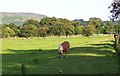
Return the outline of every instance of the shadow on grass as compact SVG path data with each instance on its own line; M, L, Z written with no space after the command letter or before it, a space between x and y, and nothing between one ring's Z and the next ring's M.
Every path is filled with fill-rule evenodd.
M40 49L36 49L24 50L18 50L12 49L8 49L5 51L10 51L12 53L8 54L9 53L5 54L1 54L4 55L17 55L22 54L20 55L25 54L35 54L47 52L53 53L53 52L57 51L57 49L45 50Z
M113 47L113 44L107 43L105 44L88 44L91 45L96 46L100 46L102 48L106 48Z
M68 57L66 58L56 58L57 54L57 49L44 50L40 49L24 50L18 50L10 49L6 50L9 51L13 53L14 54L3 54L3 74L13 74L17 73L21 74L20 69L20 68L18 69L17 67L21 67L20 66L12 67L8 67L14 65L18 63L25 63L25 64L27 67L26 73L29 74L57 74L61 73L58 71L62 70L63 72L63 74L116 74L118 73L117 62L116 62L117 60L114 52L111 51L113 46L112 44L106 43L104 44L88 44L92 46L80 47L75 47L71 48L68 54ZM11 69L14 70L16 70L15 72L13 71L11 73ZM16 59L18 58L19 60ZM17 68L17 70L15 69ZM70 69L71 68L73 69Z

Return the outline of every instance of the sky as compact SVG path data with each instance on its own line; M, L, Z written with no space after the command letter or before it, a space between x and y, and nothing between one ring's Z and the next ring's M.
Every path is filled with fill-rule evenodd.
M49 16L50 17L54 17L52 16L59 18L65 18L70 20L79 19L89 20L89 18L94 17L101 18L103 20L109 20L109 19L108 15L109 16L111 15L109 11L108 6L111 4L112 0L1 0L0 5L0 12L27 12L41 14Z

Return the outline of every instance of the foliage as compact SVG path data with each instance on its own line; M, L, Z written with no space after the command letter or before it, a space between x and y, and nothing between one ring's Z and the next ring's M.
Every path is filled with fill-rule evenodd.
M120 0L114 0L108 8L110 9L110 13L112 13L111 17L109 18L114 21L114 20L119 18L120 12Z
M37 27L39 27L39 22L38 21L33 19L28 19L30 20L26 20L23 25L30 25L28 24L35 25Z
M15 36L15 32L9 27L8 26L7 24L3 24L2 29L2 37L6 37L4 38L8 37L12 37Z
M120 25L114 25L115 33L119 33L120 31Z
M101 34L102 33L102 29L103 23L101 19L99 18L98 18L92 17L94 18L90 18L88 24L89 25L93 25L95 27L96 31L95 33L97 34Z
M76 35L81 34L81 29L82 31L81 27L83 26L81 26L79 21L73 21L72 23L74 27L75 36Z
M19 34L19 37L27 37L25 38L37 36L37 29L35 25L30 24L28 25L24 25L19 29L21 30Z
M37 36L41 37L45 37L47 34L48 28L45 24L44 26L40 26L38 29L38 31Z
M76 35L81 34L82 29L81 26L77 26L74 28L75 34Z
M95 27L92 25L86 25L88 26L84 26L82 29L82 34L83 36L87 36L87 37L91 35L94 35L95 33Z
M67 19L58 18L54 17L45 17L43 18L39 21L32 19L30 19L26 20L22 26L15 25L14 23L6 24L5 25L11 29L13 30L11 31L15 33L14 35L10 35L8 36L4 34L3 37L12 37L16 36L21 37L27 37L25 38L32 37L39 37L54 36L52 35L56 36L60 36L64 35L62 36L75 35L82 34L84 36L89 36L95 34L111 34L117 31L119 31L117 27L119 27L119 21L117 21L114 23L113 23L110 21L103 21L99 18L97 18L93 17L88 20L90 21L86 21L86 22L83 26L80 22L82 21L77 20L71 21ZM2 32L7 34L4 30L3 28L3 30L5 32Z
M113 26L104 26L104 32L103 30L104 34L112 34L114 32L110 29L114 27Z
M10 29L12 29L15 33L16 37L20 31L18 28L18 26L13 23L10 23L10 24L6 26L10 27Z
M103 27L103 33L106 34L111 34L115 33L115 29L117 29L113 26L116 26L110 21L106 21L105 25Z
M51 17L53 18L45 17L42 19L41 18L40 25L43 27L46 27L47 26L48 27L48 31L46 31L47 33L53 35L51 34L60 36L63 35L70 35L74 34L74 25L73 27L72 22L66 19L59 18ZM44 26L44 25L45 25L45 26Z

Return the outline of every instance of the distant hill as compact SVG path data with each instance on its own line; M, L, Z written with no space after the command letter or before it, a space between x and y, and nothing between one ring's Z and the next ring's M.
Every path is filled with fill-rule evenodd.
M29 13L15 12L0 12L0 18L2 18L2 23L13 23L17 25L22 25L24 22L25 21L29 19L34 19L40 21L44 16L45 18L45 15L33 13Z
M82 19L76 19L72 21L80 22L81 25L86 25L88 21L86 21Z

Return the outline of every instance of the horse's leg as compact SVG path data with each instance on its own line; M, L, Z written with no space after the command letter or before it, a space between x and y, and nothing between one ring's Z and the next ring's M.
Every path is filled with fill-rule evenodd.
M61 58L62 55L60 53L58 57Z
M63 58L63 57L62 53L60 56L59 54L59 58Z
M64 57L67 57L67 52L63 53L65 54Z
M63 56L61 52L59 55L59 58L62 58Z
M67 57L67 52L69 51L69 47L68 49L66 49L65 53L65 57Z

